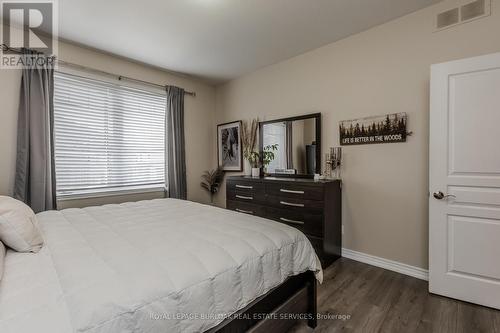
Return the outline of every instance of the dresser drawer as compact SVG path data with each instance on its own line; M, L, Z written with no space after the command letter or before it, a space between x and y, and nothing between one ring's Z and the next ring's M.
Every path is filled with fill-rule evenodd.
M266 194L276 196L313 200L323 200L324 194L324 190L322 186L311 186L296 184L292 182L284 182L282 183L269 183L265 185Z
M320 215L323 214L323 201L309 200L301 198L295 198L280 196L272 196L268 195L266 198L266 205L275 208L285 209L291 211L299 213L304 213Z
M226 204L228 209L252 215L261 216L263 215L262 206L250 203L240 202L239 201L227 200Z
M247 203L261 204L265 203L265 196L263 193L247 191L243 191L237 190L238 191L228 189L226 194L227 200L246 202Z
M233 191L246 192L258 194L264 194L264 184L259 182L253 181L237 180L229 179L227 182L226 187L227 191Z
M323 215L319 214L315 214L303 213L293 211L286 209L282 209L269 207L265 207L265 217L272 219L277 221L294 227L300 230L306 234L321 237L323 236Z

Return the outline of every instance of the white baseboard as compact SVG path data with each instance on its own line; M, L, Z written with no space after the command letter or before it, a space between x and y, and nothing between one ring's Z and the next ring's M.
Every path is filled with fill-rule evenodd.
M399 273L414 277L420 279L428 281L428 270L398 262L356 251L344 248L342 248L342 256L346 258L365 263L371 265L379 267Z

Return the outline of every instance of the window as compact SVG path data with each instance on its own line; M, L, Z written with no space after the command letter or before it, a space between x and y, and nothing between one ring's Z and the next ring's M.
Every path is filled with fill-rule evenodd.
M106 82L64 73L56 72L54 79L54 121L55 143L55 162L57 193L58 197L90 196L100 192L110 192L154 188L163 188L165 184L165 117L166 95L122 86Z
M265 124L266 128L264 132L263 139L263 147L276 144L278 145L278 150L273 153L275 153L275 157L268 166L267 171L271 173L274 173L276 169L287 169L286 146L287 127L285 122L275 123Z

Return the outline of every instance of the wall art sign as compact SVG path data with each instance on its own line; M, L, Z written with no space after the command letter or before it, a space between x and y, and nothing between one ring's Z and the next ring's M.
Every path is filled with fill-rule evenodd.
M217 125L217 136L218 158L218 165L222 167L224 171L243 171L243 160L241 138L241 130L242 122L239 121Z
M396 113L382 116L376 116L350 120L341 121L339 125L340 139L340 145L350 145L369 144L384 143L405 142L407 137L407 113Z

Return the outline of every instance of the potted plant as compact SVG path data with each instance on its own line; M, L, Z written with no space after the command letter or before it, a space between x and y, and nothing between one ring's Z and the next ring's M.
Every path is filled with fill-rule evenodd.
M267 174L267 168L270 163L275 159L275 154L274 152L278 150L278 144L272 144L274 145L269 145L265 147L264 147L263 151L262 162L264 170L264 173Z
M201 178L203 179L200 185L210 193L210 199L212 205L214 202L214 196L219 190L219 188L223 180L224 176L224 170L220 165L217 169L209 171L205 171Z
M252 177L259 177L260 175L260 154L257 152L253 151L249 153L249 155L248 160L251 166L251 173Z
M260 177L260 167L261 162L264 169L264 174L267 174L267 168L270 163L275 159L275 154L274 152L278 150L278 144L275 144L266 146L263 150L262 159L258 152L251 152L250 155L249 161L252 167L252 177Z
M249 125L249 121L243 121L242 125L242 129L241 133L243 150L243 155L245 162L244 172L247 176L251 175L253 165L252 164L252 158L253 160L252 154L255 150L257 139L258 119L253 119Z

